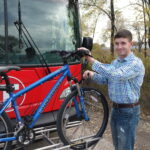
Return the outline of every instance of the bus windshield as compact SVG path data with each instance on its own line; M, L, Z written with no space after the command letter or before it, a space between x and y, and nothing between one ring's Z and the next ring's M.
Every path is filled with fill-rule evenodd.
M14 0L7 0L8 16L8 49L6 54L5 49L5 42L4 11L4 0L0 0L0 64L4 64L31 65L40 65L44 58L47 64L57 64L62 62L61 57L56 54L49 53L51 51L56 50L75 51L76 48L80 46L80 40L81 42L80 35L79 27L78 6L74 0ZM77 61L73 57L69 62Z

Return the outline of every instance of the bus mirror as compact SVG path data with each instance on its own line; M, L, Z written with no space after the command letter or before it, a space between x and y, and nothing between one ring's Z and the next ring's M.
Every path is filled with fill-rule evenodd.
M93 45L93 39L90 37L83 37L82 47L84 47L90 50L91 52Z

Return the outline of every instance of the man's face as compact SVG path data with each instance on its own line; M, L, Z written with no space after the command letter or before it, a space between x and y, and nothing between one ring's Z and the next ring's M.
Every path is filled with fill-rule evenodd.
M114 41L114 43L115 49L119 57L123 58L127 56L131 51L132 43L133 42L128 40L130 39L124 38L116 38Z

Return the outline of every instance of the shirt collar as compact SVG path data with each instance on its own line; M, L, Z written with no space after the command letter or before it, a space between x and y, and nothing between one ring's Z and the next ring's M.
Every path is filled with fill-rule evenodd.
M132 51L129 55L124 58L123 59L118 57L117 59L120 63L121 62L127 61L134 57L134 55Z

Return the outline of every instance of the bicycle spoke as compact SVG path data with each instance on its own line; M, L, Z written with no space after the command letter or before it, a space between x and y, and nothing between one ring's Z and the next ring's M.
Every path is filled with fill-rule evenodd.
M108 113L103 110L108 110L107 109L107 104L106 102L106 106L104 105L104 101L105 101L101 95L101 94L93 90L88 89L86 90L85 90L83 95L84 97L84 101L86 112L89 118L90 119L86 121L84 118L84 116L80 101L78 96L75 92L69 95L68 97L69 98L65 100L61 109L58 116L58 120L57 125L59 133L59 135L62 141L66 144L74 142L73 143L73 144L77 143L78 144L82 143L80 146L74 146L80 149L84 149L85 144L82 144L84 143L88 140L93 140L94 137L101 137L106 127L107 122L108 118ZM76 99L79 110L81 114L80 118L79 116L77 117L76 107L74 107L73 101L71 100ZM73 125L75 126L70 126L70 123L71 125L73 121L79 121L79 124ZM93 141L91 142L90 142L89 146L98 141ZM67 118L66 122L61 121L65 118ZM69 126L71 127L66 127Z

